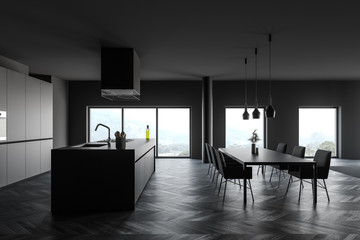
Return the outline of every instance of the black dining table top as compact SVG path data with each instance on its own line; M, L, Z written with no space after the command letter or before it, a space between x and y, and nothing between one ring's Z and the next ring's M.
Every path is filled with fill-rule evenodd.
M311 159L300 158L289 154L282 153L272 150L263 148L259 148L257 155L251 153L251 148L219 148L220 151L237 161L243 164L248 165L273 165L290 164L309 165L313 165L315 162Z

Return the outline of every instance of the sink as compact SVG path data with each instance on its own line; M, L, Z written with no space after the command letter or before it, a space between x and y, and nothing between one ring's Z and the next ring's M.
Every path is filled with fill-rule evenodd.
M81 146L82 147L99 147L107 145L107 143L86 143Z

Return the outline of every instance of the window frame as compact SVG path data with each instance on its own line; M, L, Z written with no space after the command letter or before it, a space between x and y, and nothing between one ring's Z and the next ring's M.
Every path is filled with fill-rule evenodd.
M335 130L335 140L336 154L331 156L331 158L339 158L341 155L341 148L340 139L341 131L340 127L341 117L341 107L339 106L299 106L298 109L298 146L300 143L300 113L299 115L300 109L335 109L336 113L335 114L335 118L336 122L335 125L336 129ZM309 156L305 155L305 158L314 158L314 156Z

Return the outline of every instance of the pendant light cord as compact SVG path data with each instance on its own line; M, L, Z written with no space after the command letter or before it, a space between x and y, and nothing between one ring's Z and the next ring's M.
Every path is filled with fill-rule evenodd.
M257 92L257 48L255 48L255 99L256 103L255 101L256 107L255 105L256 109L258 107Z
M244 70L245 74L245 107L247 107L247 58L245 58L245 72Z
M271 75L271 39L272 41L271 36L271 34L269 34L269 90L270 104L272 104L272 85L271 80L272 82Z

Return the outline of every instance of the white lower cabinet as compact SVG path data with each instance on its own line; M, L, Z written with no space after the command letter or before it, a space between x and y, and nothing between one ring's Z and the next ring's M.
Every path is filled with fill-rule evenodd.
M26 166L25 159L25 143L23 142L21 143L17 143L7 144L7 184L9 184L25 179Z
M30 142L26 142L26 178L34 176L38 174L40 174L41 167L40 166L41 161L39 160L41 159L40 148L41 144L40 141L34 141Z
M0 187L5 186L7 181L7 169L6 165L7 157L7 147L4 143L4 145L0 145Z
M53 140L42 140L41 143L41 173L51 170L51 150L53 146Z

